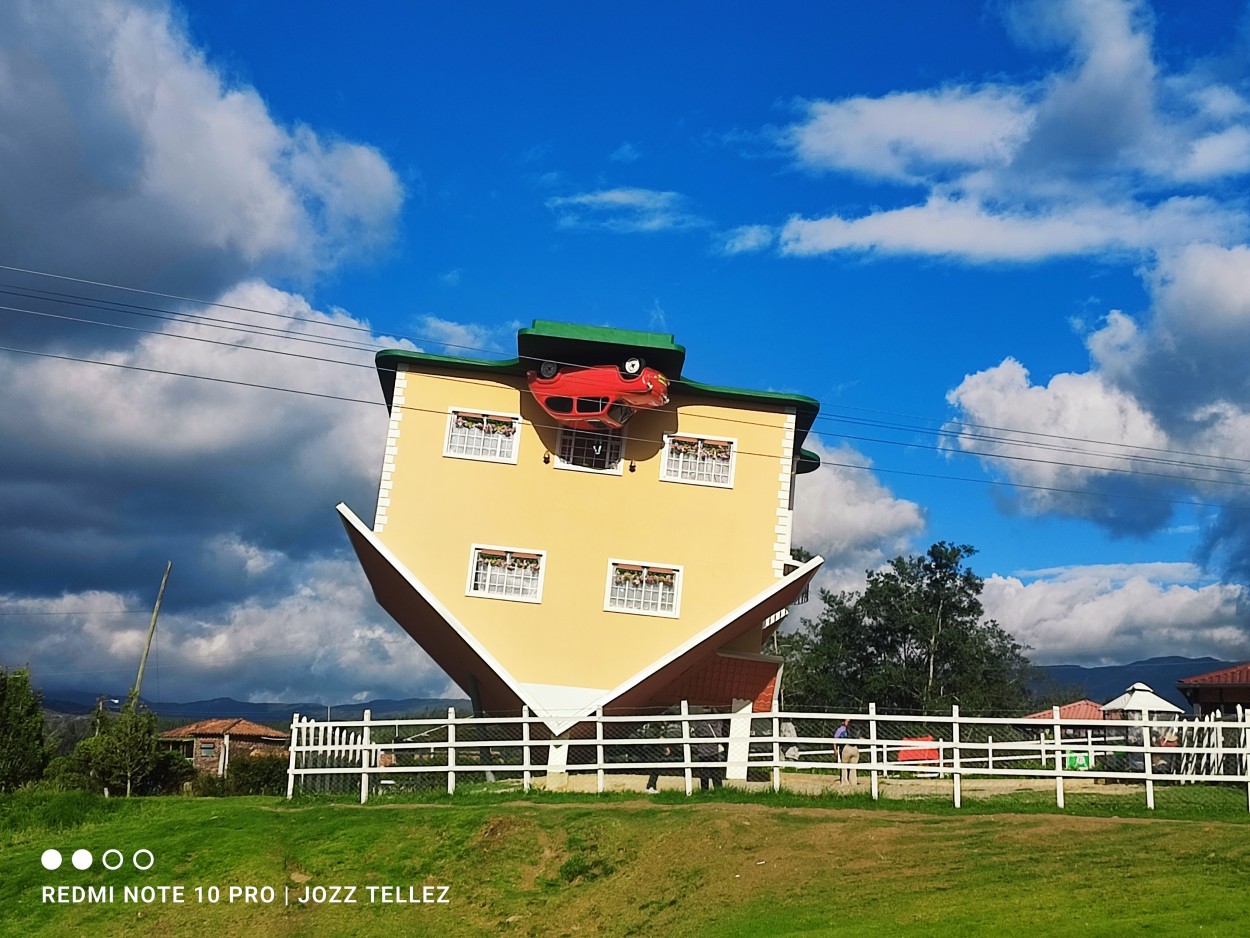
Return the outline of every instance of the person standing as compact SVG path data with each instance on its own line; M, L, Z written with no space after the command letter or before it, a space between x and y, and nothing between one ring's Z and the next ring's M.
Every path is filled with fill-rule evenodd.
M725 747L721 742L720 721L704 719L697 722L694 727L693 735L707 741L694 744L694 755L698 761L706 764L699 767L697 771L700 781L700 790L707 790L711 787L720 788L724 775L724 766L713 764L721 762Z
M662 758L666 761L676 758L677 754L674 745L671 740L681 735L675 724L665 723L661 729L661 738L663 742ZM654 768L647 779L646 793L658 793L658 779L662 770L658 768Z
M833 735L836 761L842 762L842 751L845 743L840 741L846 740L849 736L850 720L848 717L836 728Z

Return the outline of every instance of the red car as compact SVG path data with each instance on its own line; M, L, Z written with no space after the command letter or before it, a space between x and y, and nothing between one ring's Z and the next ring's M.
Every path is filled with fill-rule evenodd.
M538 371L527 371L528 386L538 402L548 414L561 424L575 429L604 430L621 428L638 408L657 408L668 404L668 379L657 370L646 367L643 359L631 357L621 365L602 365L585 367L561 366L554 362L543 362Z

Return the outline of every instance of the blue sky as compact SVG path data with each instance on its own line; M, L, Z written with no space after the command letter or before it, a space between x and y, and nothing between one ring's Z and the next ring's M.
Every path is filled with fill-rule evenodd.
M0 415L0 664L30 663L48 686L125 687L132 678L160 568L175 560L150 693L170 700L219 695L332 699L443 694L447 681L374 606L331 511L337 500L371 511L385 423L384 408L137 371L140 367L380 401L368 349L400 343L511 355L516 327L540 317L670 332L689 349L687 373L702 381L804 392L824 403L815 438L830 465L802 481L798 536L827 557L826 586L855 589L867 568L940 539L976 545L987 609L1043 663L1111 664L1164 653L1250 659L1245 586L1250 573L1250 391L1243 362L1250 347L1250 81L1250 13L1244 3L1127 3L641 4L592 10L559 4L382 6L130 3L9 3L0 14L0 262L2 346L0 372L10 403ZM303 318L268 339L169 311L265 325L271 310ZM149 304L165 318L140 321L101 300ZM119 291L103 284L222 302L235 310ZM296 342L326 336L358 340L352 349ZM247 346L297 351L350 364L284 357Z

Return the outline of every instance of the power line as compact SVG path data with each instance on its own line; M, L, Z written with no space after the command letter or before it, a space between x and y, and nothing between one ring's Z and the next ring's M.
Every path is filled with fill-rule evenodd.
M859 423L883 428L922 433L963 440L968 438L1008 446L1035 446L1078 454L1141 461L1158 461L1187 468L1206 469L1223 472L1238 471L1228 467L1192 463L1176 460L1166 460L1124 452L1099 453L1069 446L1055 447L1027 440L967 433L970 430L987 430L993 433L1007 433L1071 443L1077 442L1091 445L1141 451L1250 464L1250 459L1172 450L1166 448L1071 437L1034 431L999 427L962 421L943 421L942 429L936 430L923 426L888 424L877 421L860 421L855 418L841 417L827 412L819 414L817 419ZM149 307L37 288L21 288L28 292L18 294L32 299L63 298L65 302L93 300L74 304L110 311L153 316L167 321L180 322L193 321L216 328L227 328L235 331L363 351L377 350L377 346L339 341L322 341L329 337L313 338L274 327L262 326L257 329L250 324L153 307ZM93 281L83 280L0 265L0 269L18 270L22 272L168 298L271 316L294 322L349 330L373 335L371 329L253 308L157 293ZM488 352L493 350L442 342L425 336L396 336L416 341L434 341L441 346L471 351ZM932 422L938 422L935 418L856 408L850 408ZM224 343L214 343L236 348L248 348L285 355L297 355L286 351ZM316 356L295 356L359 367L369 367L362 363L320 358ZM160 331L149 334L211 342L204 338ZM990 458L1012 458L976 450L964 450L967 454ZM120 325L92 320L74 320L70 317L53 317L108 326ZM54 315L13 307L0 308L37 315ZM847 437L872 442L899 445L894 441ZM846 407L820 401L823 408ZM1115 470L1109 467L1081 467L1085 468ZM38 297L29 295L31 290L44 296ZM558 364L573 365L578 363L558 362ZM682 384L681 379L675 379L673 384ZM143 332L133 327L118 326Z
M942 480L990 484L1041 491L1082 495L1101 498L1113 497L1199 507L1232 509L1238 506L1189 500L1104 492L1016 482L1007 480L978 479L940 474L888 469L877 466L865 466L846 463L837 463L822 459L820 465L871 472L879 472ZM52 359L91 364L165 376L190 378L228 385L289 393L321 399L380 406L382 402L287 387L279 385L271 385L120 363L0 346L0 350ZM399 404L401 410L419 412L443 414L444 411ZM775 459L780 458L778 453L761 453L740 449L738 454ZM536 427L558 430L557 424L532 424ZM726 417L721 419L732 422L760 424ZM1126 474L1147 474L1124 470L1105 470ZM642 441L636 437L621 437L626 441ZM1076 465L1073 467L1090 469L1094 467ZM1192 481L1182 477L1176 476L1178 481ZM888 441L905 446L910 444Z
M363 362L352 362L278 349L233 343L204 337L147 329L116 323L101 322L40 311L0 305L0 311L16 312L65 321L105 326L139 333L200 342L226 348L266 353L327 364L373 369L373 365ZM961 454L986 458L1103 472L1150 476L1163 479L1219 485L1250 486L1250 481L1191 476L1112 466L1100 466L1077 462L1044 459L963 447ZM1120 454L1090 452L1082 449L972 434L972 439L991 444L1026 447L1091 456L1106 459L1121 459L1194 469L1250 476L1250 471L1175 460ZM818 437L835 436L839 439L888 445L946 451L944 445L887 439L812 429L812 433ZM953 438L961 442L970 437L966 433L941 430L924 430L940 438ZM850 420L859 425L876 426L886 429L919 430L923 428ZM81 362L132 368L138 367L81 358L74 358ZM204 378L208 380L224 380L178 372L158 372L175 376ZM272 385L256 385L245 382L230 382L276 390L281 389ZM715 416L711 419L731 421L735 418ZM326 395L336 399L360 401L335 395ZM762 425L757 422L736 420L751 425ZM35 355L48 354L26 350ZM295 340L304 337L284 336Z
M1235 480L1181 475L1115 466L1090 465L1086 463L1044 459L983 450L961 449L962 454L986 458L1071 468L1092 472L1140 475L1189 483L1242 486L1249 484ZM109 366L170 376L188 377L228 384L272 390L281 390L315 397L359 403L377 403L375 401L259 383L201 375L192 375L187 373L112 362L108 362L72 356L5 347L5 351ZM1208 465L1177 460L1166 460L1123 453L1098 453L1080 449L1041 444L1028 440L1016 440L995 436L972 435L973 439L999 446L1009 446L1034 447L1107 459L1120 459L1132 462L1153 462L1185 468L1243 475L1245 471L1227 467ZM345 361L275 349L219 341L200 336L193 336L163 331L146 330L114 323L106 323L93 320L85 320L15 307L0 307L7 310L91 324L111 326L171 338L181 338L234 348L270 353L330 364L337 364L355 367L372 367L364 363ZM901 426L871 421L860 421L850 418L821 415L824 419L832 419L891 429L932 434L939 438L948 437L962 441L969 436L963 429L957 432L905 425ZM853 435L813 429L812 433L819 437L827 437L888 445L925 448L940 451L946 448L940 444L936 445L905 441ZM308 323L341 327L344 324L326 323L306 317L299 317L225 304L212 303L185 298L173 297L203 304L243 310ZM255 332L234 321L212 321L210 317L194 317L198 320L208 319L210 324L218 328L230 328L245 332ZM293 340L302 340L308 338L285 331L277 332L271 331L254 334ZM1020 432L1042 438L1072 441L1068 438L1053 434L1041 434L1028 431L1011 431L1000 428L986 428L1001 432ZM180 314L163 310L156 318L177 322L188 322L186 318L177 318ZM1145 449L1155 452L1172 452L1159 448L1148 448L1136 447L1129 444L1113 444L1096 441L1079 441L1103 446L1122 445L1131 448ZM320 344L365 351L359 345L313 340ZM131 308L123 309L97 306L93 307L118 312L132 312L135 304L119 304ZM939 479L958 479L952 476L924 473L912 473L920 476ZM1009 482L1005 484L1021 487L1030 487L1045 490L1045 486L1029 486L1025 483ZM1174 503L1199 505L1203 503L1180 500L1156 499ZM49 274L49 276L106 286L115 286L92 281L79 281L75 278L68 278ZM724 420L741 423L758 423L725 417L716 417ZM55 293L51 291L41 291L56 297L75 296L71 294ZM1068 490L1050 486L1050 490L1078 492L1083 490ZM150 293L132 288L115 287L133 292ZM957 424L949 424L958 427L978 426L971 424ZM1098 493L1090 492L1086 494L1104 496L1112 493ZM348 327L358 331L371 331L358 327ZM404 404L404 409L419 409ZM775 454L751 454L771 457ZM1206 455L1202 458L1226 458ZM17 269L0 265L0 269ZM143 308L150 314L152 307ZM164 294L152 294L159 296L172 296ZM1241 463L1248 460L1233 460Z

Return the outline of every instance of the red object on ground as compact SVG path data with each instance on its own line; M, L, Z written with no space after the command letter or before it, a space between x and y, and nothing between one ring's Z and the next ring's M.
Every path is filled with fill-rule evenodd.
M625 366L608 365L560 368L552 377L546 378L536 371L527 371L527 382L537 401L550 416L563 425L575 429L598 430L619 429L639 408L657 408L668 404L668 379L657 370L643 366L639 361L637 374L627 374ZM544 370L549 369L550 363L544 363Z
M939 750L931 748L901 748L898 753L898 761L916 761L937 762L939 758ZM917 737L904 737L902 742L933 742L935 738L931 735Z

